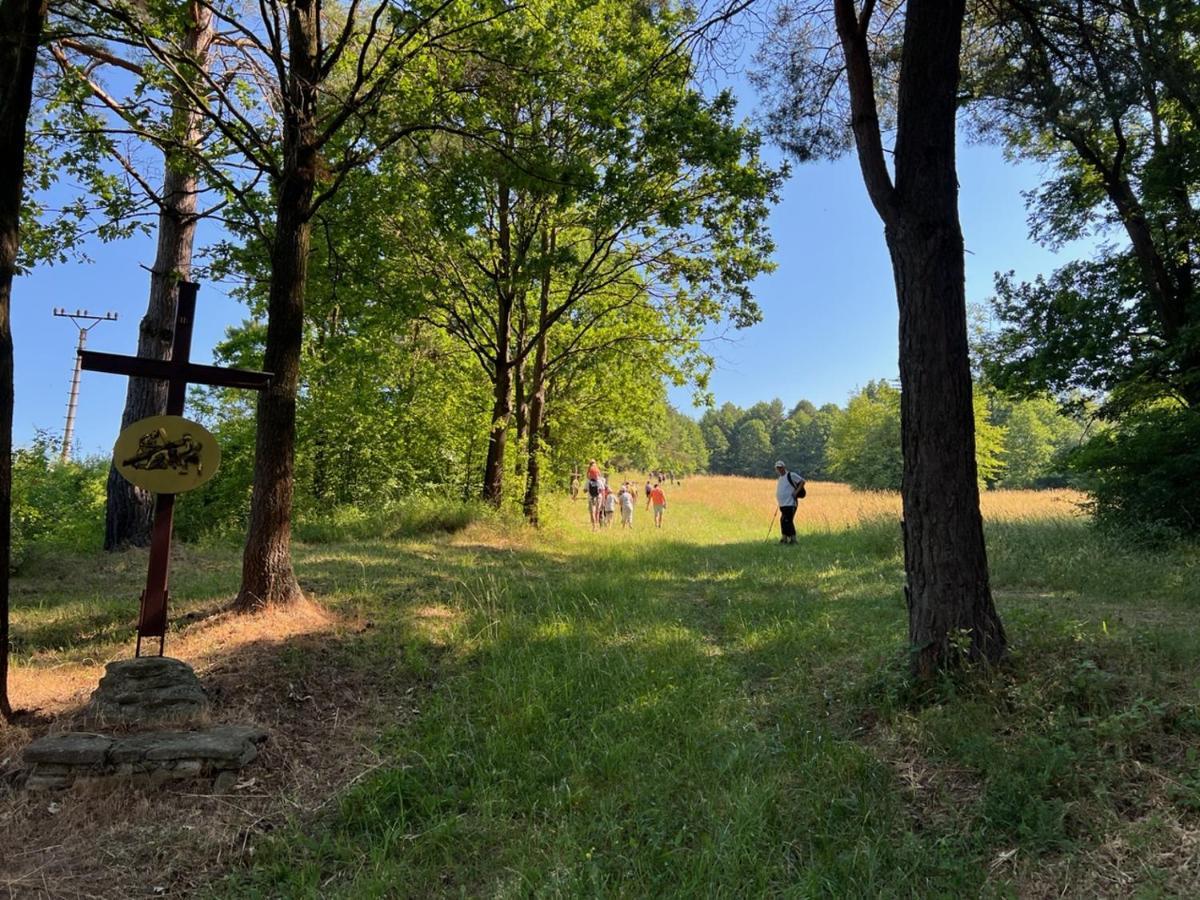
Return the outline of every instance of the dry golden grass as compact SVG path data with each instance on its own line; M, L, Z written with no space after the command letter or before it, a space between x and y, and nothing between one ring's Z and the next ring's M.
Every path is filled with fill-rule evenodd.
M272 608L250 616L223 611L199 618L169 640L168 652L193 664L214 702L212 723L256 723L270 734L259 758L229 796L214 795L208 782L183 783L163 789L113 788L94 794L84 787L50 795L24 792L5 780L25 743L41 735L88 726L80 711L103 672L103 661L17 668L13 674L13 696L25 707L40 707L38 715L22 727L0 726L0 832L7 847L0 854L0 897L123 897L151 895L156 885L169 886L171 894L189 895L234 866L251 862L254 840L298 815L312 815L336 797L341 789L381 764L372 747L381 728L398 726L417 714L425 690L420 683L397 680L393 673L348 664L340 655L343 640L370 627L307 601L285 609ZM440 633L446 630L446 610L428 604L413 612L425 633Z
M1067 489L1040 491L1001 490L984 492L981 496L981 507L985 520L998 521L1021 521L1031 519L1083 518L1087 515L1083 506L1087 497L1080 492Z
M317 604L307 601L284 610L270 609L251 615L238 615L226 610L205 616L168 638L168 655L187 661L202 675L216 663L236 657L248 646L281 643L303 635L335 631L338 620ZM132 655L132 639L129 647L123 646L105 658L79 663L64 663L52 666L15 666L10 675L10 694L25 708L38 711L42 715L58 715L84 704L101 677L107 662ZM156 652L158 644L152 643L151 650Z
M724 525L733 522L744 522L747 527L763 527L775 509L775 479L728 476L701 476L686 479L682 484L664 486L668 499L668 515L679 520L681 513L695 514L700 506L706 509L705 518L717 518ZM839 530L882 519L899 519L901 511L900 495L896 492L876 491L856 491L844 483L808 481L807 496L801 503L797 524L801 530ZM981 492L981 506L985 519L991 521L1014 521L1032 519L1076 518L1085 515L1080 508L1085 495L1073 490L1024 491L999 490Z

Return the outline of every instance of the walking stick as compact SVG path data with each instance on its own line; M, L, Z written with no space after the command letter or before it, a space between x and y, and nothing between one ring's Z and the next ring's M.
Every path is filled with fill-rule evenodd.
M773 514L771 522L768 531L768 533L765 539L769 539L773 531L774 522L779 512L777 508Z

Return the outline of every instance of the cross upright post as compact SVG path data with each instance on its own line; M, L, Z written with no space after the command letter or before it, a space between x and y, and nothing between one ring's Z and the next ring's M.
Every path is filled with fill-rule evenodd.
M175 495L167 493L155 494L155 508L146 587L141 597L137 641L135 656L140 656L142 637L153 636L159 637L159 656L163 655L167 619L168 581ZM179 284L170 363L172 371L168 381L166 415L183 415L188 383L185 370L189 362L198 285L189 281Z
M179 416L183 414L188 384L196 384L262 390L269 383L272 373L194 364L190 360L190 354L198 284L181 280L178 286L174 329L170 359L166 361L79 350L83 370L161 379L168 382L166 415ZM159 637L159 655L163 655L167 622L168 579L175 493L157 493L156 497L146 587L141 597L137 634L136 655L140 656L142 640L148 637Z

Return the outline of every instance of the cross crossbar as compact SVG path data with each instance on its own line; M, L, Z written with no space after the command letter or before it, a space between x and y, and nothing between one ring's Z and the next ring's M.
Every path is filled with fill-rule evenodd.
M269 373L251 370L221 367L191 363L179 366L169 361L84 350L80 354L84 370L119 374L168 381L181 377L190 384L201 384L218 387L261 390L269 384L271 377Z
M187 387L191 383L221 387L263 390L269 385L272 373L195 364L189 361L198 284L181 280L178 285L175 317L170 360L160 360L83 350L79 351L81 369L168 381L168 393L165 414L179 416L183 414ZM138 622L136 655L140 655L142 639L146 637L159 637L159 655L163 654L167 621L168 579L173 516L174 494L157 494L146 587L142 595Z

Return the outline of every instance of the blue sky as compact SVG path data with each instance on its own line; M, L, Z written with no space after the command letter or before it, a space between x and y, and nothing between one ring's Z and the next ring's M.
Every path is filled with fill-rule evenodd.
M779 396L789 408L801 399L843 405L851 393L871 379L898 377L898 318L893 280L881 224L868 199L855 156L833 161L794 166L770 221L777 248L777 271L755 283L755 294L764 314L760 324L731 335L733 343L714 344L720 360L710 386L717 404L730 401L742 407ZM965 240L968 303L982 303L993 294L994 272L1013 270L1023 279L1048 272L1089 248L1070 244L1057 255L1029 240L1022 192L1044 181L1042 167L1005 160L999 148L959 141L960 214ZM674 404L694 415L690 390L672 389Z
M87 348L122 354L136 354L138 326L147 304L150 274L140 266L151 266L156 249L152 236L87 248L92 262L42 267L14 282L13 317L15 377L14 442L19 446L31 442L37 429L48 429L62 436L78 332L69 320L51 316L55 306L72 310L84 308L93 313L117 312L118 322L103 322L89 333ZM117 435L125 397L126 379L120 376L87 372L82 374L74 443L83 454L109 453ZM228 296L219 284L203 283L198 296L192 355L194 361L210 363L214 345L223 338L225 328L246 318L246 308ZM196 247L216 241L217 230L211 223L202 223Z
M718 404L729 400L741 406L778 397L789 407L801 399L842 404L855 389L871 379L897 376L897 315L890 265L879 220L867 199L854 156L794 167L770 222L777 245L778 271L756 282L755 293L764 315L760 324L711 345L719 364L710 386ZM15 283L13 313L16 373L15 442L28 444L38 428L62 432L77 335L69 321L51 317L53 307L119 313L119 322L102 324L89 335L89 348L121 353L135 353L138 323L146 304L149 266L155 253L153 237L141 237L116 244L87 248L94 261L41 268ZM1042 181L1040 168L1005 161L997 148L961 142L959 149L960 206L965 238L968 301L981 302L991 295L994 271L1013 269L1024 279L1050 270L1081 249L1068 246L1059 257L1029 241L1021 192ZM116 436L124 400L125 378L99 373L83 373L75 443L82 452L107 454ZM246 311L217 284L204 283L199 295L192 359L206 363L226 328L243 320ZM695 416L690 389L671 390L675 405ZM216 226L203 223L197 241L198 248L217 240Z

